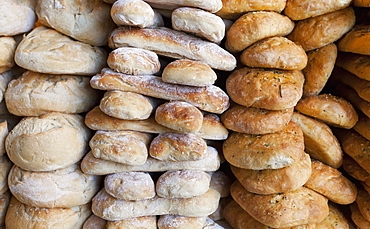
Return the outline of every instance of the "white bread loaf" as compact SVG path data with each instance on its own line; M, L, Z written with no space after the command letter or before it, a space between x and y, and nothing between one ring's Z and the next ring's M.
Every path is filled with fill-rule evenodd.
M6 72L7 71L14 66L14 56L15 50L17 45L15 39L12 37L0 37L0 54L1 52L0 61L0 73Z

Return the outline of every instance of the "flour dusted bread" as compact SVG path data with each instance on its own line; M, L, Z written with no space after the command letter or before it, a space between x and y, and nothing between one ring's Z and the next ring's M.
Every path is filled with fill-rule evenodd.
M165 9L175 9L183 6L199 8L209 11L212 13L214 13L221 9L222 5L222 1L220 0L169 0L147 0L147 2L148 2L156 8Z
M155 13L153 9L149 4L144 1L140 0L118 0L113 3L110 11L111 17L115 23L119 26L124 25L132 26L136 26L141 28L150 27L154 25L155 17Z
M65 35L55 30L43 26L39 26L34 29L24 37L17 47L15 54L15 62L19 66L32 71L45 73L56 74L92 75L97 73L106 65L107 53L103 48L94 46L81 42L76 41Z
M19 116L39 116L51 112L74 113L82 113L88 111L98 104L99 94L90 85L90 77L74 75L60 75L46 74L29 71L27 71L19 77L10 81L5 92L5 102L10 113Z
M370 25L356 25L346 34L338 41L338 49L343 52L348 52L360 54L365 55L370 55L370 46L368 42L370 38L370 36L369 29Z
M168 215L161 215L158 220L158 229L163 229L172 228L176 229L195 228L203 228L203 227L206 222L206 218L208 217L188 217L176 215L170 215L166 214Z
M0 73L6 72L7 71L12 67L14 66L14 55L16 47L16 42L14 38L10 36L6 37L0 37L0 51L2 54L0 57Z
M10 131L6 139L5 145L8 156L13 163L25 170L40 171L49 171L57 169L64 168L73 164L80 160L85 154L87 150L87 142L90 137L90 131L85 125L82 116L75 114L67 114L51 112L44 115L35 117L25 117Z
M107 221L105 229L118 229L122 228L139 229L143 228L148 229L157 229L157 217L155 216L143 216L139 217L135 217L117 221Z

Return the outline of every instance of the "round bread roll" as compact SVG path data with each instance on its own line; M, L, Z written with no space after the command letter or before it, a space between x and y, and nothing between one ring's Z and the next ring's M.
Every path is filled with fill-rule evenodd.
M308 18L317 16L332 12L343 9L349 6L352 1L350 0L337 1L317 0L311 1L313 0L288 0L284 9L284 14L291 18L293 20L302 20Z
M306 153L304 153L301 158L291 165L283 168L277 169L252 170L248 169L244 169L233 166L231 166L231 170L237 179L246 190L250 192L263 195L264 194L274 194L286 192L293 191L303 186L309 179L311 175L311 161L310 156Z
M9 207L10 201L12 197L12 194L8 191L1 194L0 195L0 228L6 229L5 228L5 219L7 212L7 211Z
M205 140L193 134L179 133L160 133L151 141L149 149L149 155L154 158L159 160L166 161L188 161L199 160L205 157L207 150L207 144Z
M171 215L165 214L167 215L161 215L158 219L158 229L166 229L171 228L175 229L188 228L205 228L203 227L204 225L207 217L189 217L177 215Z
M289 19L288 17L276 12L271 11L256 11L254 12L249 12L243 15L236 20L226 34L226 44L225 42L226 49L233 53L239 52L243 50L254 43L265 38L276 36L283 36L287 35L291 33L294 27L294 22Z
M222 18L214 14L204 10L191 7L179 7L172 12L171 17L172 28L178 30L190 33L208 40L215 43L220 43L223 39L225 35L225 24L222 19Z
M34 72L30 71L26 71L22 76L10 81L5 92L5 102L10 113L19 116L39 116L51 112L71 113L70 114L87 112L97 105L99 100L99 94L90 85L90 77L71 75L53 75Z
M0 9L2 21L1 19L0 24L0 36L12 36L16 35L30 31L33 27L37 19L33 7L27 4L29 1L2 0L0 3Z
M0 195L8 190L8 176L11 169L13 165L13 163L8 159L7 155L2 155L0 158Z
M160 124L171 129L187 133L196 132L200 130L202 126L203 120L203 114L198 108L194 106L189 103L181 101L170 101L164 103L157 107L155 114L155 120Z
M110 195L118 199L123 199L129 201L133 201L153 198L156 194L154 181L153 180L149 173L141 172L124 172L120 173L109 174L105 177L104 186L106 192Z
M356 200L357 193L357 189L354 183L353 183L348 179L338 170L322 163L322 162L314 160L312 163L312 172L311 176L308 180L304 185L304 186L317 192L328 198L332 202L344 205L346 204L350 204Z
M218 170L214 172L213 171L211 178L210 184L210 188L211 188L218 191L220 193L221 197L221 198L228 197L231 184L231 180L229 176L223 171L222 170Z
M160 69L160 62L157 54L156 53L145 49L128 47L122 47L115 49L109 53L107 61L108 66L115 71L127 74L136 75L148 75L157 73Z
M47 172L36 172L23 170L15 164L10 171L8 181L9 189L13 195L21 202L29 206L51 208L57 208L72 207L85 204L90 202L95 194L101 189L100 185L102 180L101 176L88 175L82 172L78 164L74 164L66 168Z
M186 7L184 6L198 8L206 10L212 13L214 13L220 10L222 6L222 0L190 0L192 1L186 0L146 0L155 8L173 10L180 7Z
M129 165L141 165L145 163L147 159L148 155L148 150L149 144L152 138L150 134L133 131L99 131L95 132L94 136L90 139L89 144L92 154L97 158L111 161Z
M308 61L306 67L302 71L305 77L305 80L303 88L303 97L311 96L314 95L318 95L322 90L326 84L332 72L336 62L338 50L337 52L337 46L333 43L324 46L320 48L311 50L307 52Z
M349 102L344 99L340 97L329 94L320 94L320 95L305 97L300 100L295 107L296 110L308 116L313 117L322 121L332 126L348 129L352 128L358 120L358 115L354 107Z
M9 82L14 78L14 73L10 70L2 73L0 73L0 102L4 102L4 95L8 86ZM6 108L6 113L9 113L7 109ZM4 113L3 111L2 115Z
M276 132L281 130L285 128L290 121L293 113L294 108L290 108L282 110L268 110L260 108L248 107L237 105L235 105L224 112L221 116L221 120L225 127L233 131L241 133L254 134L267 134Z
M6 214L5 222L6 228L13 229L36 228L57 228L62 229L81 228L86 219L91 215L91 205L87 204L79 206L75 206L70 208L41 208L27 205L20 202L16 198L12 197L9 206L8 210Z
M82 229L106 229L106 227L107 221L93 214L91 214L91 215L84 223Z
M162 80L167 83L179 84L191 86L209 86L214 84L217 79L217 75L210 66L203 62L185 59L176 60L171 62L164 67L162 74Z
M295 163L302 158L304 151L303 133L299 126L295 122L290 122L283 130L275 133L260 135L253 135L234 132L223 142L223 153L226 160L232 165L239 168L256 170L269 169L277 169L289 166Z
M172 171L168 171L162 174L158 179L156 185L156 192L158 196L165 198L189 198L202 195L206 193L210 186L211 176L203 171L193 170L174 170Z
M334 42L340 39L344 35L351 30L355 23L356 18L354 11L352 7L347 7L347 8L322 15L302 20L297 22L293 30L287 37L291 40L297 44L302 46L305 51L308 51L319 48Z
M316 223L316 229L323 229L336 228L334 227L341 228L350 228L349 222L346 217L340 209L334 205L330 203L329 204L329 215L322 221L318 223Z
M306 53L301 46L299 46L290 40L285 37L270 37L258 41L254 43L243 51L240 56L240 61L245 65L251 67L268 68L272 68L288 70L302 70L307 64L308 59Z
M154 24L155 14L153 8L149 4L144 1L140 0L118 0L113 3L110 11L111 17L116 24L120 26L122 25L135 26L142 28L150 27Z
M50 112L38 117L25 117L11 130L6 138L5 147L10 160L15 164L25 170L38 171L51 171L57 169L64 168L73 164L80 160L87 153L88 141L90 138L90 130L85 126L83 117L76 114L66 114L54 112Z
M365 189L361 188L358 189L358 194L356 200L357 205L359 210L364 218L368 221L370 221L370 210L368 206L368 204L370 200L370 195Z
M0 57L0 73L6 72L7 71L14 66L14 55L16 48L17 45L15 39L12 37L0 37L0 53L2 54Z
M261 108L271 110L281 110L294 107L300 99L302 95L304 81L304 77L301 71L297 70L293 71L270 69L264 69L244 67L231 72L233 73L226 79L226 89L228 94L233 101L243 106Z
M149 229L157 229L157 217L155 216L143 216L139 217L135 217L122 220L118 221L107 221L106 227L103 229L120 229L124 228L135 229L144 229L142 228Z
M107 52L101 47L92 46L86 43L76 41L61 33L43 26L39 26L34 29L24 37L17 47L15 54L15 62L19 66L32 71L45 73L58 74L95 75L106 65Z
M370 55L370 47L369 43L370 35L369 31L370 25L355 25L353 28L338 41L338 50L344 52L348 52L360 54L365 55Z

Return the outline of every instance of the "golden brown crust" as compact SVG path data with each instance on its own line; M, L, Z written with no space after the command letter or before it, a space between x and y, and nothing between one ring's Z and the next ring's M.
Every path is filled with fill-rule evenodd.
M322 47L326 45L334 42L338 40L345 34L354 26L355 22L355 15L354 11L351 7L347 7L347 8L322 15L302 20L297 22L292 32L288 36L289 39L302 46L305 51L307 51Z
M359 188L358 191L358 193L356 201L358 208L361 213L362 216L368 221L370 221L370 210L368 206L368 205L370 201L370 194L363 188Z
M368 140L370 140L370 131L369 133L370 125L370 118L365 115L361 113L359 115L359 119L355 126L353 128L354 130Z
M366 80L370 80L370 77L368 73L370 70L370 56L351 53L344 53L340 52L336 61L336 65L350 72L360 78Z
M341 83L338 83L335 89L335 91L339 94L343 96L343 98L350 102L352 105L361 111L367 116L370 117L370 102L367 101L361 98L354 89L348 86Z
M338 41L338 50L344 52L349 52L366 55L370 55L370 47L369 43L370 35L369 31L370 25L356 25Z
M276 169L285 167L291 165L301 158L304 152L303 134L299 126L293 122L290 122L286 128L281 131L271 134L257 135L245 134L234 132L223 142L223 151L225 159L232 165L239 168L259 170L264 169Z
M244 67L233 72L226 80L226 89L228 94L232 100L240 105L248 107L264 108L270 110L280 110L294 107L302 96L304 77L301 71L290 71L270 69L264 69Z
M349 175L357 180L365 182L366 181L370 179L370 173L369 173L358 164L355 160L348 156L345 156L342 167Z
M307 57L306 53L301 46L297 45L286 37L270 37L258 41L254 43L250 46L243 50L239 58L240 62L249 67L272 68L287 70L302 70L307 64Z
M329 204L329 214L324 220L320 222L315 224L316 227L314 228L319 229L331 229L338 228L349 229L349 222L345 215L344 214L339 208L332 204Z
M357 227L359 227L359 229L365 229L370 227L370 221L366 220L361 213L358 208L357 203L354 203L350 205L351 214L351 218Z
M353 2L354 6L359 7L370 7L370 1L368 0L353 0Z
M311 96L303 98L299 101L295 107L296 110L308 116L316 118L332 126L348 129L352 128L358 120L358 115L356 111L352 105L346 100L341 97L335 96L331 94L321 94L319 95Z

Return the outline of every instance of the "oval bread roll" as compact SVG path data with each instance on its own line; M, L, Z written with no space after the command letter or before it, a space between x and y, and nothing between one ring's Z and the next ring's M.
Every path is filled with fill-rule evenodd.
M143 216L141 217L135 217L123 220L117 221L107 221L106 228L107 229L118 229L122 228L139 229L143 228L148 229L157 229L157 217L155 216Z
M355 25L353 28L338 41L338 50L344 52L348 52L360 54L365 55L370 55L370 46L368 41L370 37L370 35L369 31L370 25Z
M188 217L177 215L171 215L165 214L167 215L161 215L158 220L158 229L177 228L203 228L206 222L206 217Z
M113 3L110 12L111 17L115 23L119 26L124 25L132 26L136 26L141 28L150 27L154 24L155 16L154 10L149 4L144 1L140 0L118 0Z
M17 45L15 39L12 37L0 37L0 53L2 53L2 55L0 57L0 73L3 73L7 71L13 67L15 63L14 60L14 56Z

